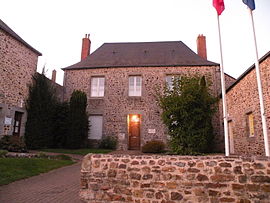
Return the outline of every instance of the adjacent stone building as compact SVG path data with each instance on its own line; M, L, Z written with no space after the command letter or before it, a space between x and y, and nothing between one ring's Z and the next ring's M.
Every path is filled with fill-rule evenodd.
M229 127L230 153L235 154L246 154L253 155L251 154L265 155L264 143L261 118L259 99L257 82L256 75L255 66L253 65L242 74L227 90L227 101L229 121ZM266 120L268 129L268 136L270 133L270 87L270 51L260 59L260 73L261 77L264 101L265 109ZM220 100L220 109L222 110L221 106L222 104Z
M26 114L24 102L27 97L28 93L28 85L31 81L31 77L36 71L38 57L42 54L35 49L26 42L19 36L0 19L0 136L5 135L13 135L20 136L24 134L24 127L26 120Z
M91 124L89 139L100 139L104 136L117 136L119 143L119 149L140 149L147 141L154 140L161 140L166 142L167 138L166 133L166 129L161 120L160 114L161 110L156 101L156 87L162 87L166 84L172 86L172 78L180 76L190 76L194 75L205 76L211 84L211 90L213 95L218 96L220 93L220 71L219 64L206 60L206 46L205 37L200 35L197 40L199 56L195 53L181 41L159 42L129 43L105 43L89 56L91 42L88 35L83 39L82 54L82 59L80 62L63 69L65 73L64 75L65 99L68 100L74 90L82 90L87 94L89 119ZM214 120L215 131L218 138L220 134L219 116L217 115ZM234 82L234 78L226 75L228 85ZM218 143L220 150L224 148L222 143ZM222 139L215 139L220 142Z

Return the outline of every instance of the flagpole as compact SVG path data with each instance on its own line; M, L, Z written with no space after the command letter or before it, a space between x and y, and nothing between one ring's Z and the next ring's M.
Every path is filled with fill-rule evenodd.
M262 122L263 134L264 138L265 152L266 156L269 156L269 149L268 134L267 129L266 118L264 109L264 105L262 88L260 72L259 64L259 60L257 46L256 36L254 23L253 14L252 10L249 8L251 20L252 22L253 33L255 49L255 64L257 81L259 97L260 107L261 116Z
M218 27L219 36L220 54L221 61L220 64L221 78L222 96L223 112L224 128L225 146L225 156L229 156L229 144L228 127L228 119L227 110L226 95L225 82L224 71L223 62L222 45L221 36L220 27L220 23L219 16L217 13Z

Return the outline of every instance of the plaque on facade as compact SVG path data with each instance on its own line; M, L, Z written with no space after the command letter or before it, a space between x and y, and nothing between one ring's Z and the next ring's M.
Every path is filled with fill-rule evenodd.
M7 125L11 125L12 123L12 118L8 117L5 117L4 124Z
M156 129L148 129L148 133L151 134L152 134L156 133Z
M124 140L125 138L125 133L119 133L118 136L119 141L120 140Z

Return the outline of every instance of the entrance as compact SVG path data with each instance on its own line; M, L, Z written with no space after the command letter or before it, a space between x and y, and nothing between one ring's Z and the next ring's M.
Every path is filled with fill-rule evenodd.
M15 113L14 122L13 135L16 136L20 136L20 132L21 126L22 117L23 113L19 112L16 111Z
M132 150L139 150L140 148L140 131L141 115L137 114L129 114L128 117L128 128L129 142L129 146L128 148Z

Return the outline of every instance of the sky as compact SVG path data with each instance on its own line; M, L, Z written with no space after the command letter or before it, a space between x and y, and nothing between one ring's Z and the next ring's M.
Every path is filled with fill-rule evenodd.
M142 42L165 41L182 41L195 52L197 52L196 41L198 34L206 35L208 60L220 63L220 57L217 18L216 10L212 7L212 0L114 0L23 0L0 0L0 18L30 45L43 54L39 57L37 69L40 73L43 67L47 70L46 74L50 79L53 68L57 71L57 80L58 84L63 84L63 73L61 69L80 61L82 40L86 33L90 33L91 45L91 53L104 43L110 42ZM220 18L221 32L223 51L224 69L226 73L236 78L255 62L255 50L250 15L246 5L240 0L225 0L225 9ZM253 11L257 40L259 58L270 51L270 0L255 0L257 8Z

